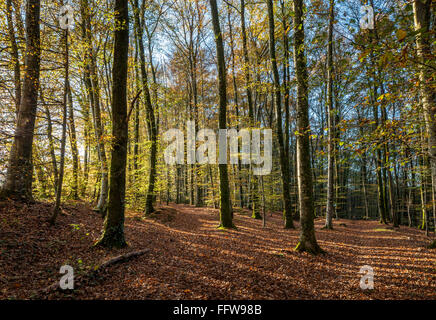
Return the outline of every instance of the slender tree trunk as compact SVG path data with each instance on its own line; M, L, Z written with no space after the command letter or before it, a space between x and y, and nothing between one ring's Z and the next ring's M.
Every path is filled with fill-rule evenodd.
M384 188L383 183L382 170L383 164L381 152L379 148L375 151L376 169L377 183L378 205L379 216L380 218L380 223L387 224L387 218L385 196ZM370 95L371 102L374 120L374 132L378 129L379 125L379 121L378 108L376 104L377 94L378 88L375 82L373 87L370 80L369 82L370 91L374 91ZM374 62L373 54L371 51L371 72L373 76L373 81L375 81Z
M290 83L289 74L289 59L290 57L289 50L288 21L287 23L288 16L285 11L285 4L284 0L281 0L283 39L284 60L283 67L283 77L284 97L285 119L285 127L284 134L285 146L286 160L287 158L289 163L288 168L291 173L291 160L289 156L290 143L289 139L290 131L290 90L289 81Z
M33 171L32 154L32 149L37 106L37 101L39 88L40 66L40 27L39 23L40 17L40 0L28 0L26 10L26 47L25 68L23 88L18 115L13 144L11 149L8 169L5 186L1 193L5 196L19 198L25 200L33 200L32 195L32 175Z
M69 109L68 113L68 117L70 137L70 142L72 154L73 166L73 171L72 192L72 196L74 200L79 200L79 155L77 143L77 137L75 124L74 117L74 112L72 95L71 88L69 80L67 84L68 104Z
M108 162L106 154L104 139L104 131L101 114L100 97L100 89L98 80L98 76L96 72L96 58L92 52L92 47L90 47L91 53L90 78L94 105L93 108L94 125L96 138L97 142L97 149L101 166L101 183L99 199L97 205L96 210L104 215L105 215L107 207L108 193L109 184L108 175ZM91 40L89 41L90 45L91 45Z
M419 31L416 36L417 52L420 62L419 68L420 92L421 101L423 106L427 133L428 137L428 152L431 165L432 197L434 202L436 190L436 107L435 100L436 94L434 90L431 86L431 80L434 79L434 61L431 43L435 42L430 31L432 0L415 0L413 5L415 30ZM436 204L433 202L433 214L435 229L436 227Z
M193 120L195 124L195 132L198 132L198 97L197 74L197 59L192 43L189 50L190 60L190 70L192 97L192 104ZM195 201L195 206L200 207L203 205L203 198L202 189L199 183L198 170L199 172L200 166L197 164L193 164L191 167L191 174L192 186L196 185L195 186L197 196L194 202L194 188L191 189L192 195L192 199L194 203Z
M251 81L248 49L247 38L246 24L245 17L245 9L246 7L245 0L241 0L240 4L241 26L242 41L243 53L244 65L243 67L245 79L246 92L248 108L249 124L250 127L254 125L255 121L254 105L253 100L253 95L251 87ZM249 175L248 192L248 199L247 203L249 209L253 210L253 216L258 217L257 211L258 205L254 202L257 200L257 196L254 194L257 189L257 179L252 174L251 165L248 175Z
M309 116L308 93L308 83L307 66L304 44L305 40L304 25L304 0L294 0L294 64L296 69L297 91L297 159L299 200L301 227L300 240L295 249L300 252L305 251L314 254L322 253L322 249L318 246L315 235L314 220L313 192L312 183L312 175L310 161L310 148L309 139L310 133Z
M15 35L15 31L12 16L12 4L11 0L6 0L6 13L8 33L9 40L11 47L11 61L14 66L14 75L15 97L16 113L18 117L21 99L21 76L19 56L18 48ZM14 14L18 15L21 13L17 12Z
M47 181L45 177L43 169L41 164L38 164L36 161L35 170L38 181L38 187L40 195L43 199L47 198ZM41 159L41 154L39 148L35 145L36 148L34 152L35 156L35 159Z
M107 207L108 187L108 164L106 154L103 134L105 133L101 119L100 100L100 89L98 79L96 72L96 58L93 49L91 15L88 0L81 0L80 6L82 19L82 38L85 44L84 65L84 80L87 91L89 101L91 105L93 120L94 130L96 141L98 157L100 162L100 173L101 177L100 182L100 189L98 202L95 210L104 215Z
M146 198L146 205L145 214L148 215L154 213L153 201L154 203L154 191L156 175L157 149L157 131L155 117L148 82L148 75L146 69L145 52L143 42L143 34L140 21L138 0L134 0L134 9L135 31L138 48L142 81L142 85L146 101L146 106L147 122L150 134L151 145L150 150L150 166L148 188Z
M232 61L232 77L234 96L234 101L235 107L236 117L238 121L237 127L238 133L240 129L240 121L239 106L238 91L236 79L235 53L234 46L233 29L232 27L230 6L228 6L228 23L229 29L230 45ZM243 208L243 192L241 176L241 172L242 168L240 159L238 156L238 163L236 167L236 171L235 178L236 181L235 186L235 190L239 188L238 196L238 200L241 208ZM240 153L240 147L238 143L238 153Z
M112 145L110 175L110 182L108 206L107 214L105 218L103 234L96 244L105 247L124 247L127 245L124 235L124 222L125 200L127 150L128 136L127 105L127 81L128 59L129 37L129 25L128 0L115 0L115 4L114 11L116 28L114 38L114 56L112 72L112 113L113 125L112 134L114 138Z
M325 229L333 229L333 224L332 222L334 211L334 140L335 135L334 120L333 93L333 37L334 15L334 0L330 0L329 19L328 38L327 75L328 83L327 87L328 121L328 170L327 193L326 218Z
M90 152L90 130L91 126L90 123L89 106L89 102L87 97L83 97L85 101L81 100L80 102L81 106L81 112L83 117L84 123L84 161L83 174L83 178L80 189L81 196L86 197L89 178L89 166L90 160L89 162Z
M153 60L152 40L152 35L147 28L146 24L142 23L146 32L148 45L149 63L151 71L152 77L151 92L152 90L151 106L152 114L151 118L153 119L154 123L154 129L152 126L151 131L152 143L151 147L150 160L151 163L150 168L149 181L146 206L146 212L150 212L148 214L154 212L153 204L156 200L156 195L154 191L155 187L155 182L157 173L156 169L157 163L157 157L158 149L157 138L159 131L159 115L158 92L158 87L157 80L156 71Z
M139 111L140 103L140 99L137 99L136 104L135 111L134 134L133 162L133 167L134 173L133 171L135 187L139 189L139 173L138 169L139 169L138 165L139 159L139 138L140 132L139 134L140 124L140 109ZM140 74L138 66L138 58L139 54L138 50L138 46L136 44L135 57L135 71L136 87L136 91L139 92L141 85L139 80L140 78Z
M378 44L378 36L375 22L374 24L374 30L370 30L369 39L371 47L370 50L370 73L372 80L372 85L369 85L372 90L371 99L375 124L373 125L376 131L379 127L380 123L379 116L379 110L377 105L377 101L379 88L379 83L381 86L381 78L377 74L377 64L374 47ZM376 166L377 176L378 198L378 204L380 220L380 223L386 224L388 223L386 186L386 168L385 170L386 161L383 161L381 149L377 148L376 153ZM370 0L371 7L374 7L373 0ZM385 151L383 154L386 155Z
M428 230L428 213L427 204L428 192L427 188L428 184L427 167L426 165L428 162L425 143L424 133L422 129L420 129L421 147L421 155L419 156L420 164L419 162L420 170L420 177L421 183L420 188L421 204L421 208L422 216L420 229L424 230Z
M62 194L62 189L64 173L65 152L66 142L66 138L68 111L68 101L69 79L69 56L68 33L68 28L64 32L64 42L65 50L64 54L65 68L64 91L63 106L63 115L62 130L60 163L59 166L59 175L57 180L56 193L56 198L52 216L50 220L50 224L54 225L57 217L60 211L61 200Z
M360 167L361 171L361 182L363 190L364 205L365 211L365 218L369 220L369 205L368 200L367 179L367 157L365 152L363 152L361 158L360 163L361 163ZM363 137L364 135L363 125L361 122L361 116L359 110L358 111L358 116L359 124L360 136Z
M24 39L25 37L25 29L23 21L21 12L22 6L22 0L12 0L13 5L16 13L21 13L19 14L15 14L15 20L18 33L18 38L20 39Z
M250 77L249 60L248 52L247 39L245 20L245 0L241 0L240 10L241 18L241 24L242 42L243 48L244 66L244 70L246 90L249 114L249 119L254 119L253 103L252 92L250 87L251 83Z
M227 129L227 95L226 91L227 87L226 78L226 70L224 54L224 48L222 35L220 27L218 9L216 0L210 0L211 14L216 46L217 56L218 80L219 104L219 129ZM219 164L220 184L220 227L225 228L233 228L231 204L230 203L230 193L227 164Z
M51 115L50 110L48 106L45 102L45 101L42 88L40 88L40 98L42 103L44 107L45 114L47 119L47 135L50 152L50 156L52 165L54 182L54 189L56 190L57 187L58 183L58 175L57 162L55 152L55 148L53 138L53 133Z
M277 133L279 145L280 161L282 176L282 191L284 210L283 214L285 221L285 229L294 228L292 214L292 209L290 197L290 191L289 184L290 180L289 167L289 162L287 158L283 132L281 100L281 93L280 78L277 65L277 61L275 47L275 38L274 13L272 0L267 0L269 24L269 29L270 55L274 80L276 113L277 121Z

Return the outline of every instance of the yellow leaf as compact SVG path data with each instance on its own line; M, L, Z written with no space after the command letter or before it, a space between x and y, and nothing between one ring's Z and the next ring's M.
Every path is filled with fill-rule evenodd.
M397 32L397 37L399 41L401 41L405 39L407 35L407 31L406 31L399 29Z

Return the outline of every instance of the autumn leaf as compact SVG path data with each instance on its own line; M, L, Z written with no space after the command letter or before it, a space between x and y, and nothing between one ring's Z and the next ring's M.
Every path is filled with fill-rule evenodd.
M407 31L405 31L401 29L400 28L397 32L397 37L399 41L401 41L405 39L407 35Z

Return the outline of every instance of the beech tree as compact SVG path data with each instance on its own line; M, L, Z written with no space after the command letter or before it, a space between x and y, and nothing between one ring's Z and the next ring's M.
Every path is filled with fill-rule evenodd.
M414 14L414 21L416 34L417 53L419 60L419 91L425 120L428 139L428 154L431 165L432 192L433 208L433 217L436 225L436 205L435 201L436 187L436 104L435 102L436 94L431 85L432 77L434 77L434 63L431 43L433 38L430 31L431 21L432 0L415 0L413 4ZM435 27L433 21L433 29Z
M312 176L310 161L310 148L309 139L310 133L308 95L308 80L305 47L304 18L304 0L294 0L294 17L293 21L294 39L294 60L297 83L297 140L297 169L300 215L301 227L300 240L296 247L296 251L306 251L315 254L322 252L316 241L314 226L314 221L315 215L313 201Z
M40 67L40 0L28 0L26 8L26 42L25 65L22 94L20 101L20 107L18 112L17 121L13 144L10 153L10 157L5 186L2 192L4 196L13 197L29 200L33 200L32 193L32 181L33 165L32 158L33 142L36 114L39 87Z
M154 191L156 175L157 147L157 132L155 115L148 83L148 75L146 69L145 53L144 49L142 28L139 14L140 12L138 1L134 0L134 6L135 32L139 55L140 66L142 81L142 89L145 95L146 103L147 125L148 125L151 142L150 155L150 167L148 188L146 198L146 205L145 214L148 215L154 212L153 204L154 200Z
M334 139L335 135L334 120L333 93L333 38L334 16L334 0L330 0L329 17L328 38L327 69L328 93L327 91L328 117L328 169L327 194L326 217L325 229L333 229L332 219L334 212L334 160Z
M213 28L215 38L217 58L218 80L219 104L219 129L227 129L227 93L226 68L224 56L224 51L223 40L220 26L217 3L216 0L210 0L210 4ZM233 228L232 215L230 200L230 194L228 176L227 164L219 164L220 186L220 227L225 228Z
M114 8L115 23L114 42L114 53L112 73L112 101L113 127L112 132L114 140L113 140L111 156L110 177L108 208L104 223L104 227L102 235L96 244L105 247L125 247L127 244L125 240L124 231L125 196L126 178L127 146L128 135L127 102L127 78L129 35L129 23L128 0L116 0Z
M282 183L284 210L285 228L294 228L291 204L289 183L290 179L289 168L289 161L286 156L286 150L285 143L287 144L290 142L284 140L283 129L282 124L281 91L280 78L278 70L275 46L275 34L273 0L267 0L269 25L270 56L274 80L275 94L275 102L277 122L276 124L277 130L277 135L279 143L280 163L282 174Z
M0 123L0 181L3 196L51 203L54 212L60 212L61 203L87 203L103 216L108 213L109 187L113 190L110 215L106 220L105 246L121 246L125 243L121 234L124 208L153 220L164 204L220 208L219 224L228 229L244 215L265 221L251 221L255 226L265 227L267 216L280 213L284 227L302 229L297 250L319 253L315 227L333 228L336 219L372 219L399 229L405 226L416 228L431 237L436 219L434 117L434 2L426 0L398 3L385 1L309 1L181 0L130 0L129 8L132 21L127 48L119 49L122 38L117 27L118 40L114 41L114 30L107 26L113 22L113 2L89 0L69 1L76 24L69 30L68 55L64 49L64 33L58 28L61 3L48 7L33 0L6 0L0 3ZM181 129L187 146L185 127L188 121L193 122L196 135L202 130L249 129L251 140L255 129L272 129L272 170L267 176L255 176L257 164L247 159L238 136L238 159L230 164L201 163L184 160L169 166L164 153L171 142L163 138L168 130ZM364 3L374 10L374 29L360 27L360 8ZM120 61L127 54L127 83L121 76ZM40 17L35 19L38 7L42 5ZM68 68L68 82L64 79L66 64ZM198 136L194 148L202 146Z

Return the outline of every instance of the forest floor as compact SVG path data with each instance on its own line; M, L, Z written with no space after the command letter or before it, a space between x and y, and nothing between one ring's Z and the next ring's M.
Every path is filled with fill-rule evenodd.
M31 205L8 201L0 203L0 299L254 299L436 299L436 252L425 247L430 241L421 231L405 227L395 230L373 221L334 220L335 229L331 231L322 230L323 219L316 219L316 232L319 244L327 253L316 256L294 252L300 230L283 230L281 214L267 215L266 228L262 228L262 221L251 219L248 211L236 211L234 220L237 230L225 231L217 229L219 212L215 209L172 204L160 207L154 216L143 220L141 213L127 212L125 232L129 247L119 250L108 250L92 247L93 242L99 237L102 226L102 218L91 210L88 205L80 202L66 204L54 227L46 222L51 212L51 204L39 203ZM74 267L75 277L86 274L108 259L125 253L149 249L145 255L111 266L92 278L83 278L75 283L75 290L42 292L41 289L59 281L62 276L59 272L61 266L67 264ZM373 290L360 290L360 267L370 265L375 273Z

